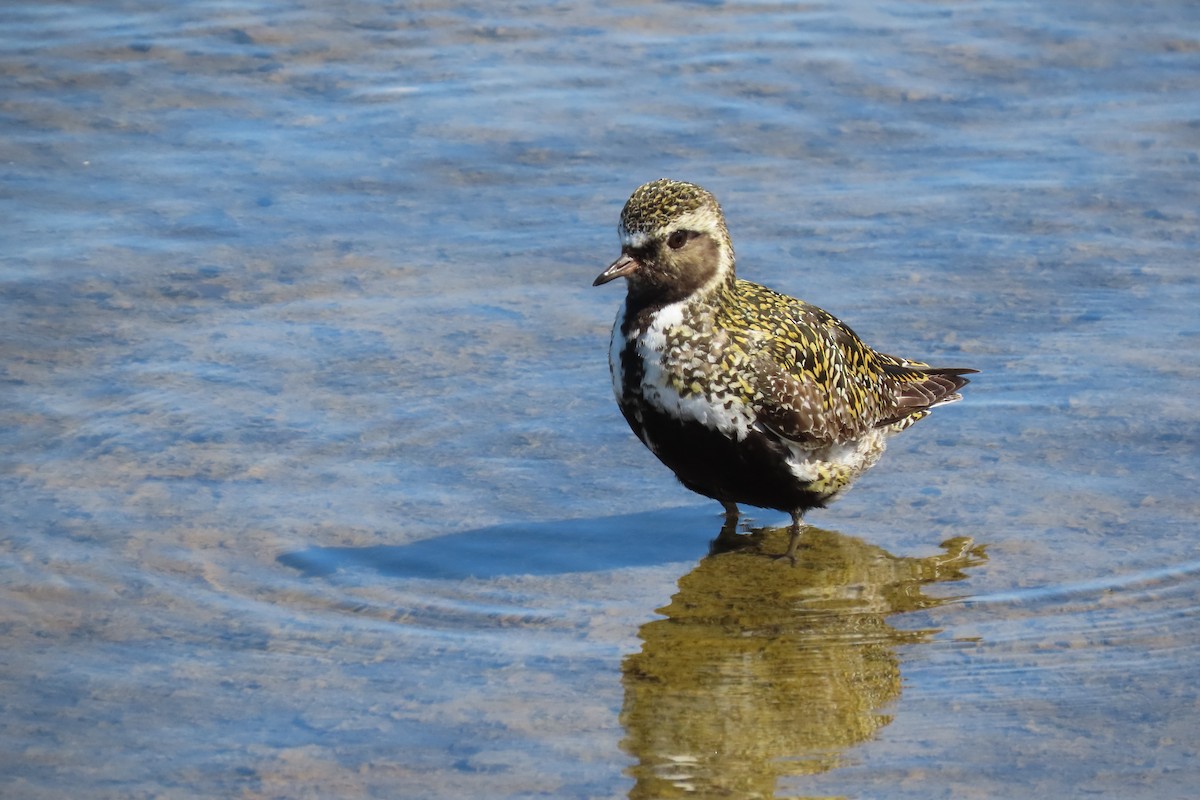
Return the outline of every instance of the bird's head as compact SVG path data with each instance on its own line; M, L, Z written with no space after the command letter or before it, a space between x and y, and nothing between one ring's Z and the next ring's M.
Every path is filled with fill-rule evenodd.
M707 294L734 277L734 252L720 206L713 195L695 184L660 178L640 187L629 198L621 214L618 230L621 241L621 256L596 278L593 285L600 285L621 277L627 278L630 297L637 297L647 302L670 303L690 296Z

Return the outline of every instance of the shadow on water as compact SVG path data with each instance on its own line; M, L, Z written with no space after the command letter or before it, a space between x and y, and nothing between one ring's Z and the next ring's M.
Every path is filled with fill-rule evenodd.
M633 757L631 798L720 797L774 798L778 782L839 767L847 749L870 739L892 719L885 710L901 693L900 646L929 642L935 630L899 630L888 624L889 616L938 606L956 598L927 596L921 589L927 584L965 580L967 570L986 561L985 548L964 537L943 542L940 554L921 558L900 557L854 537L809 527L794 565L769 557L787 549L787 528L757 528L739 536L727 525L712 542L696 534L717 522L709 507L686 508L585 519L492 526L403 545L311 548L279 555L278 562L314 578L346 571L372 571L386 577L449 580L596 571L693 561L709 551L678 583L678 590L659 618L640 627L641 651L624 659L623 748Z
M964 538L943 542L944 553L924 558L897 557L876 546L833 532L810 528L794 567L761 556L786 549L786 528L761 528L741 537L724 534L714 542L713 552L679 580L679 590L659 618L640 629L641 652L628 656L623 664L625 748L638 764L630 769L635 782L629 798L700 797L774 798L778 779L819 773L837 766L845 750L872 737L892 719L880 709L900 697L901 679L897 646L925 642L937 631L893 629L885 619L891 615L940 605L949 599L926 597L920 589L924 584L965 579L964 570L986 561L985 549Z
M492 526L405 544L358 547L317 547L279 555L278 562L312 577L328 576L342 570L373 570L390 577L448 580L472 577L485 579L510 575L550 575L656 565L695 559L704 552L705 541L694 533L715 524L717 518L708 507L690 507L621 515L537 523L520 523Z

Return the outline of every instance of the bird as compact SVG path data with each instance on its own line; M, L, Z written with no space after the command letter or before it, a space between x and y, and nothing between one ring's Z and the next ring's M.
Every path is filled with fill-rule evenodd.
M694 183L664 178L637 187L624 205L619 220L620 255L592 283L596 287L623 277L627 290L613 325L608 354L612 386L620 411L637 437L689 490L722 503L728 528L735 527L741 504L787 512L791 517L789 545L782 556L795 564L807 510L826 506L880 459L889 438L927 416L933 408L961 400L969 368L935 368L923 362L885 354L867 345L851 328L822 308L736 276L734 249L722 209L713 194Z

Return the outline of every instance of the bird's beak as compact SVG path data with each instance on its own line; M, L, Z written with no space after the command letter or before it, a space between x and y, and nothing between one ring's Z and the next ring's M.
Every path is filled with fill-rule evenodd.
M595 279L593 286L598 286L609 282L618 278L628 276L640 267L640 263L628 254L624 253Z

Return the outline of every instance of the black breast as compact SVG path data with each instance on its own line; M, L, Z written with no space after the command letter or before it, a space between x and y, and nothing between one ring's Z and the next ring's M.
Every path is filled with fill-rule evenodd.
M663 463L671 469L686 488L719 501L739 503L789 512L823 506L828 497L810 490L808 484L799 480L786 465L787 449L779 439L768 432L752 429L744 440L738 440L693 420L673 417L643 402L621 402L622 410L631 427Z

